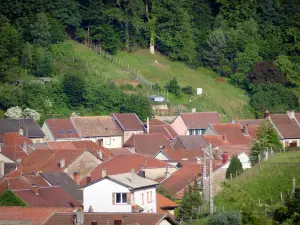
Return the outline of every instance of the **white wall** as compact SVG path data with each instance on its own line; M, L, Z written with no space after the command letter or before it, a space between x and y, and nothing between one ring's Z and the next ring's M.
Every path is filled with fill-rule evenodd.
M108 148L121 148L123 144L122 143L122 136L114 136L110 137L86 137L81 139L84 140L90 140L98 144L99 140L103 139L103 147ZM109 139L110 141L107 140ZM109 143L111 144L108 144Z
M89 186L83 189L83 199L84 211L88 211L89 207L92 206L94 210L94 212L132 212L132 208L131 204L113 204L112 201L112 193L130 193L129 189L123 186L111 181L107 179L103 179L105 180L100 181Z
M138 205L144 209L144 213L152 212L156 213L157 211L156 207L157 203L156 198L156 188L154 187L149 187L151 188L146 188L134 191L134 203ZM152 190L152 200L150 203L150 194ZM149 194L149 201L147 201L147 191ZM142 198L142 194L143 194L144 200L143 202Z
M162 220L158 225L171 225L170 221L169 223L166 219Z
M42 131L43 131L45 135L44 140L46 142L52 142L56 140L54 138L46 123L45 121L42 127Z
M159 160L169 160L163 153L159 152L159 154L157 154L155 158Z
M240 160L242 164L244 170L245 169L251 168L251 164L249 156L245 153L243 153L238 156L238 157ZM223 166L222 167L222 168L226 168L227 169L229 167L230 161Z

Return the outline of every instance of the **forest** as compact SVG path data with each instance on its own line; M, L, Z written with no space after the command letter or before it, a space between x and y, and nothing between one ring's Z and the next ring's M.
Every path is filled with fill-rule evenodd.
M112 54L122 51L132 52L142 48L147 48L165 55L172 60L182 61L192 68L203 67L209 68L232 84L245 90L250 96L250 103L257 118L261 117L264 111L268 110L272 113L282 113L290 109L299 110L300 84L300 9L298 0L109 0L34 0L0 0L0 82L0 99L1 117L8 108L15 106L32 108L42 113L45 118L56 113L64 116L74 111L88 114L120 111L127 112L136 111L143 119L151 114L150 103L146 95L126 95L115 85L96 80L92 74L88 80L79 75L86 72L82 62L75 57L71 48L65 41L71 39L83 43L97 43L103 49ZM25 75L33 77L58 77L59 82L48 85L32 86L32 82L24 82L21 88L14 84ZM49 108L50 102L55 102L55 106ZM137 104L142 106L136 109Z

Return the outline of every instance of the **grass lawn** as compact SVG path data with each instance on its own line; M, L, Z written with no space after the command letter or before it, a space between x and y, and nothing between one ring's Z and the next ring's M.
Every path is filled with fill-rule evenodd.
M189 111L193 108L195 108L199 111L217 111L223 114L222 119L224 121L229 121L232 119L253 117L248 105L249 99L246 93L242 90L233 86L226 81L222 82L217 82L215 77L218 77L213 71L202 68L195 70L189 68L183 63L170 61L168 58L159 54L151 55L148 50L139 50L133 53L123 52L119 52L117 56L118 60L129 66L137 71L146 79L154 84L158 83L162 88L171 78L176 77L181 87L189 85L195 88L203 88L203 96L192 96L184 95L179 99L172 95L168 96L172 104L177 105L183 105L186 110ZM83 45L72 42L72 43L76 56L83 60L85 60L89 69L98 71L96 73L103 79L134 80L132 76L118 65L114 64L100 56ZM157 90L152 90L151 94L157 93Z

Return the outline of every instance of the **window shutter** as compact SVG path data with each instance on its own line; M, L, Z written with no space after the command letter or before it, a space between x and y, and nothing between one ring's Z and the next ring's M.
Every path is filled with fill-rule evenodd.
M131 193L127 193L127 204L131 204Z
M115 204L115 193L112 193L112 204Z

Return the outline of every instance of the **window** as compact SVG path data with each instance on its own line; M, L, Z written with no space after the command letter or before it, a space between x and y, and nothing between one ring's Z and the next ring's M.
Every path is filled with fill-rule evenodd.
M127 193L115 193L115 204L123 204L125 203L126 205L127 201Z
M150 202L149 196L149 192L147 192L147 202Z
M199 135L199 131L201 130L196 129L195 131L195 135Z
M111 138L109 137L105 139L105 141L106 145L110 145L111 143Z
M189 135L193 135L193 130L189 130Z
M152 191L150 191L150 202L152 202Z
M64 130L60 130L60 134L65 134L65 131Z
M201 129L200 131L200 135L203 135L205 133L206 129Z

